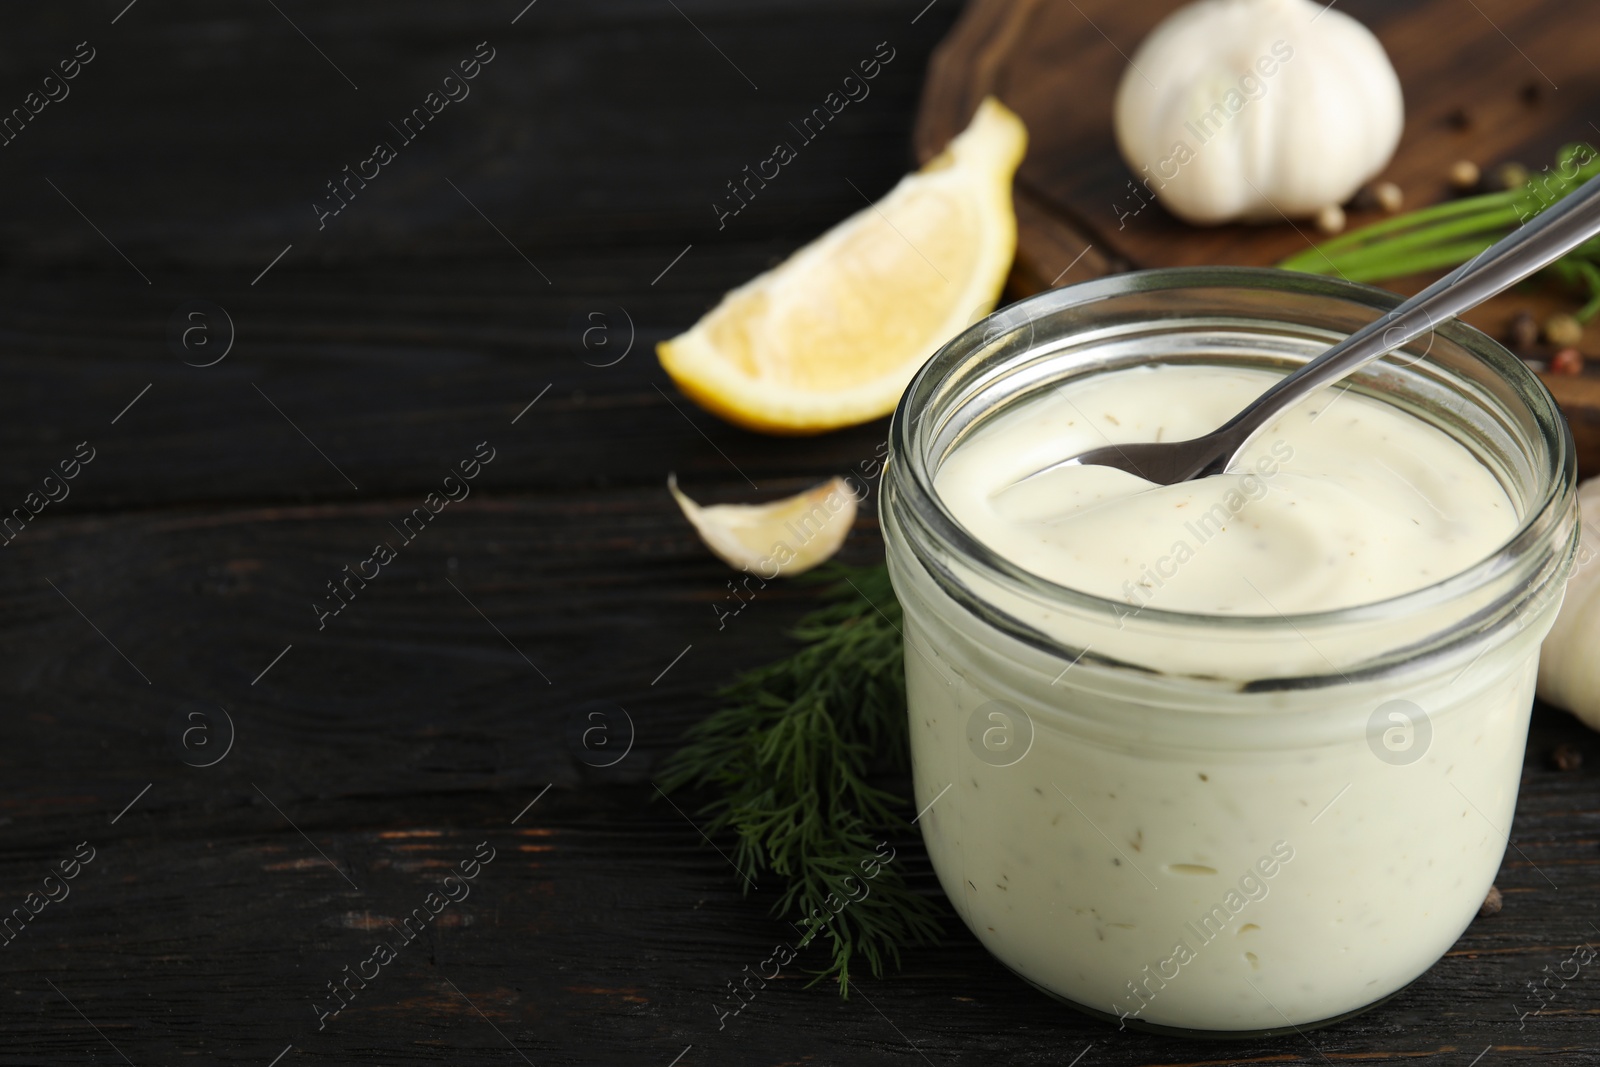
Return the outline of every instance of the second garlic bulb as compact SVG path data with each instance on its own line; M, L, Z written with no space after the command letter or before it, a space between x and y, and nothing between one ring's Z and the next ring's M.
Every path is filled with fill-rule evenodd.
M1541 647L1538 677L1538 697L1570 711L1590 727L1600 731L1600 605L1600 478L1593 478L1579 486L1578 497L1582 533L1576 566L1565 588L1565 595L1556 622Z
M1379 41L1355 19L1311 0L1197 0L1168 17L1141 43L1120 83L1115 104L1115 129L1121 153L1135 173L1134 184L1154 194L1175 216L1197 224L1303 218L1343 202L1386 165L1397 145L1404 120L1399 80Z

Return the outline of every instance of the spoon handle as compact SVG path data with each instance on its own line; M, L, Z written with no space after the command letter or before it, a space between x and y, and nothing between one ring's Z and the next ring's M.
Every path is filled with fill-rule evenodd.
M1234 441L1234 454L1278 415L1314 391L1343 378L1360 367L1492 297L1600 233L1600 177L1593 178L1505 238L1381 318L1354 333L1267 390L1258 401L1215 432Z

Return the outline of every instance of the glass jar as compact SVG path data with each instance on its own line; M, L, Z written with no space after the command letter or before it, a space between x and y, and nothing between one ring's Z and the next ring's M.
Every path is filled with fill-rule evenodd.
M1558 609L1577 543L1573 443L1554 401L1524 364L1480 332L1455 322L1347 378L1347 386L1444 430L1494 473L1518 512L1517 532L1484 560L1431 586L1373 604L1296 616L1209 616L1129 606L1054 584L999 556L962 529L933 486L940 465L985 420L1073 379L1152 362L1245 366L1286 372L1399 303L1395 295L1360 285L1271 270L1203 268L1131 273L1045 293L1001 310L944 346L914 378L894 416L882 511L890 574L904 610L909 719L918 821L942 887L974 935L1014 972L1046 992L1121 1025L1192 1034L1268 1033L1329 1023L1379 1003L1421 974L1448 950L1476 914L1498 870L1512 822L1540 644Z

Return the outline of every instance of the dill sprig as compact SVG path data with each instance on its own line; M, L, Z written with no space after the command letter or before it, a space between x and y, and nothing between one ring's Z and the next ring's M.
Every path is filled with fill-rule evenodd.
M734 863L746 880L745 889L769 872L784 884L771 912L802 931L801 946L822 933L831 945L831 959L812 981L832 978L847 999L851 966L858 958L879 978L888 961L899 967L901 947L935 943L940 931L938 906L908 887L900 863L883 863L878 849L886 834L908 829L901 812L910 801L871 783L876 772L904 772L909 762L900 610L884 565L862 568L829 567L816 576L831 583L823 593L824 605L801 618L791 634L802 646L787 658L745 672L717 694L724 705L689 731L686 745L669 759L662 778L665 791L694 787L719 794L700 810L708 835L734 834Z
M1460 266L1511 233L1514 229L1600 173L1600 154L1586 144L1572 144L1561 149L1555 165L1518 187L1433 205L1354 230L1282 260L1279 268L1316 274L1337 275L1351 281L1371 282ZM1582 244L1541 272L1585 293L1586 301L1573 317L1584 323L1600 312L1600 241L1599 237Z

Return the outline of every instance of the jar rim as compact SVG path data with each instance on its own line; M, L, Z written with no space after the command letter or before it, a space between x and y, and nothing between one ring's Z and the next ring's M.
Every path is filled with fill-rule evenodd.
M1382 314L1393 310L1405 298L1373 286L1322 276L1262 267L1180 267L1129 272L1044 291L997 310L945 343L915 374L895 410L889 432L890 469L896 469L892 507L910 507L923 533L987 578L1024 595L1102 614L1128 613L1128 603L1060 584L1008 560L967 530L945 503L934 484L936 472L925 450L916 447L916 424L979 350L1044 317L1124 295L1183 289L1222 289L1268 291L1338 300L1356 309ZM1499 376L1526 408L1547 446L1547 456L1526 456L1541 480L1536 493L1530 495L1516 531L1476 563L1428 585L1383 599L1328 610L1267 615L1210 614L1142 606L1137 614L1152 625L1203 625L1214 630L1241 633L1269 624L1311 629L1423 612L1483 586L1504 571L1508 557L1516 557L1559 531L1560 512L1570 509L1576 483L1575 449L1569 428L1550 392L1526 364L1487 334L1456 319L1433 331Z

